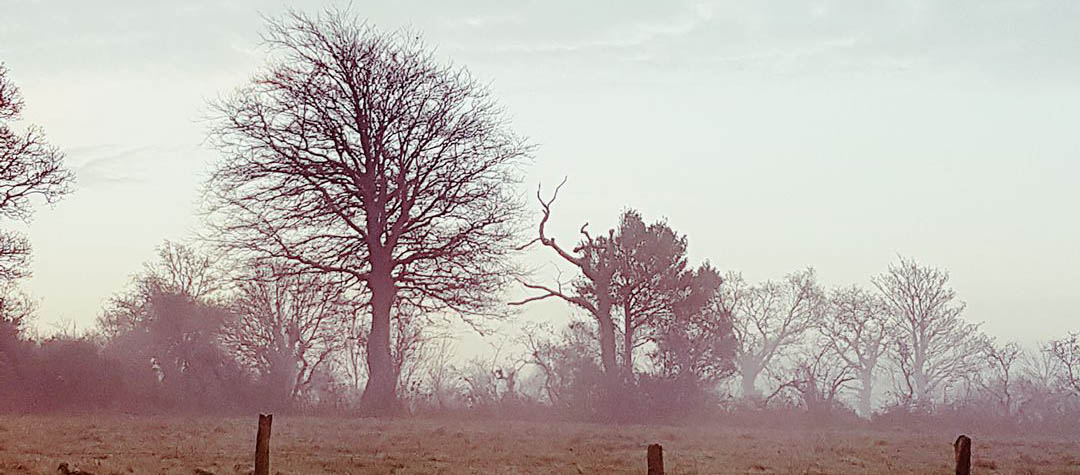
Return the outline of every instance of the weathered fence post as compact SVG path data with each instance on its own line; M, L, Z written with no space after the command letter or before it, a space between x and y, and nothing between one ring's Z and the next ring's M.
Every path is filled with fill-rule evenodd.
M266 415L260 413L259 418L255 456L255 464L254 475L269 475L269 443L271 434L272 418L272 414Z
M955 471L956 475L970 475L971 439L965 435L960 435L957 439L954 444L956 466Z
M647 475L664 475L663 452L662 446L659 444L650 444L647 449L647 466L648 468Z

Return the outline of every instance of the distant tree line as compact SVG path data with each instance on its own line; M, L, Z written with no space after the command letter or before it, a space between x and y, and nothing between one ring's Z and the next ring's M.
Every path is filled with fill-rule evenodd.
M552 404L565 404L566 394L580 395L565 408L591 406L574 385L591 380L593 417L632 421L642 413L664 414L669 407L685 414L706 408L733 410L797 409L811 415L904 418L959 413L1009 425L1029 423L1052 424L1080 414L1080 392L1077 387L1078 333L1071 333L1029 351L1016 343L1001 343L983 333L979 325L963 319L964 306L949 283L949 272L903 257L871 280L871 288L855 286L826 289L819 284L813 269L796 270L779 280L750 284L736 271L721 275L707 262L694 269L686 263L687 239L662 221L646 224L634 209L622 214L619 226L600 236L592 236L583 225L577 246L566 250L545 232L554 199L540 199L542 215L536 241L579 269L577 274L564 282L523 284L538 293L513 305L556 297L582 309L589 318L575 322L555 338L528 336L526 363L540 369L543 399Z
M1069 333L1034 350L990 338L968 319L945 271L902 257L863 287L823 288L811 267L760 283L687 258L689 239L663 220L650 221L633 208L621 213L617 227L596 233L585 224L567 245L548 231L560 185L547 197L536 191L541 217L534 229L525 220L527 206L517 193L532 145L511 130L504 112L467 70L440 63L414 33L383 33L342 11L312 17L296 12L269 23L266 39L272 56L249 84L211 104L210 143L222 154L207 183L207 237L192 244L165 243L126 288L109 300L92 331L40 337L28 329L36 306L16 285L28 270L29 243L22 236L0 231L0 409L19 411L112 410L135 412L230 412L258 407L278 411L331 411L373 415L457 411L493 415L546 415L606 421L651 421L770 412L824 419L906 421L921 417L978 417L1014 427L1036 424L1046 428L1080 416L1080 333ZM15 132L23 99L0 66L0 217L28 220L34 195L52 203L69 192L72 174L62 167L63 154L34 126ZM564 301L580 316L563 328L534 324L502 344L492 357L463 362L456 358L448 323L461 321L480 329L542 299ZM526 248L552 256L573 272L551 282L521 269L518 257ZM518 286L529 294L508 303L507 290Z

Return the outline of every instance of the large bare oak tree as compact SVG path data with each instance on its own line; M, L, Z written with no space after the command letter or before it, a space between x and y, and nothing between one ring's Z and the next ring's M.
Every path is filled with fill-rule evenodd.
M390 319L395 305L404 305L426 312L448 312L467 318L495 314L501 288L514 277L510 258L521 204L515 192L519 166L530 150L525 140L511 131L501 108L467 70L440 63L414 33L382 33L345 12L330 11L315 17L295 12L270 22L264 38L273 55L264 70L237 92L212 104L211 142L224 156L208 183L214 202L209 219L231 249L263 259L283 259L305 271L337 273L366 295L372 318L367 344L368 379L362 399L367 412L383 414L396 408L395 376L390 351Z
M730 314L736 341L735 362L740 378L742 396L749 400L757 400L761 397L757 385L759 376L768 370L798 344L806 333L820 323L825 309L825 294L816 281L816 273L810 268L787 275L782 281L767 281L755 286L747 285L740 274L728 274L721 288L718 304L724 313Z
M911 259L901 258L898 263L890 265L887 271L873 279L873 283L880 292L888 308L891 325L896 331L896 363L898 367L897 395L900 403L925 409L936 400L938 391L975 373L978 368L983 341L978 325L966 321L960 316L966 305L956 298L956 293L949 284L949 273L943 269L922 265Z
M829 295L827 314L819 328L826 345L831 347L843 364L853 372L859 384L857 395L857 410L861 416L870 418L873 406L873 383L880 364L892 346L892 327L889 320L889 309L880 296L874 294L857 286L834 289Z

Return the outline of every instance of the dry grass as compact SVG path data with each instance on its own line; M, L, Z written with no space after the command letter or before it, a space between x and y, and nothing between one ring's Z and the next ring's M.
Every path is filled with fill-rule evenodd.
M775 473L951 473L953 434L924 435L910 433L763 429L569 425L517 422L486 424L428 420L380 420L329 418L291 418L278 416L274 422L271 454L274 473L483 473L487 474L560 473L644 473L647 443L663 443L668 472L676 474ZM196 468L218 474L246 473L250 469L257 418L144 418L113 416L47 417L0 416L0 474L54 474L60 461L99 475L116 473L193 474ZM1080 473L1080 442L1061 440L1018 440L974 434L974 473Z

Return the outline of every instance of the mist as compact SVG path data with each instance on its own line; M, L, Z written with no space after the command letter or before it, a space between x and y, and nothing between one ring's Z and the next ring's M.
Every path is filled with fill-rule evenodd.
M1072 303L1080 283L1074 212L1077 92L1076 9L1049 2L955 6L896 5L888 16L840 1L791 10L717 2L583 7L574 20L546 7L306 5L258 10L250 4L117 5L117 15L84 6L16 1L0 6L13 21L0 24L0 433L12 427L28 436L0 462L19 472L155 471L244 472L247 463L233 460L254 414L276 414L283 467L300 473L388 472L488 472L512 446L525 451L503 462L528 472L632 472L648 446L650 474L662 443L673 473L812 472L940 471L945 464L982 470L1069 469L1080 454L1080 334ZM70 442L99 454L82 460L49 447L50 433L94 433ZM495 450L478 455L442 452L460 442ZM71 26L65 33L43 34L50 17ZM372 449L366 455L347 434L361 432ZM106 442L123 431L154 437ZM794 456L771 451L771 444L788 444ZM260 426L261 459L270 430ZM172 458L159 454L177 436Z

